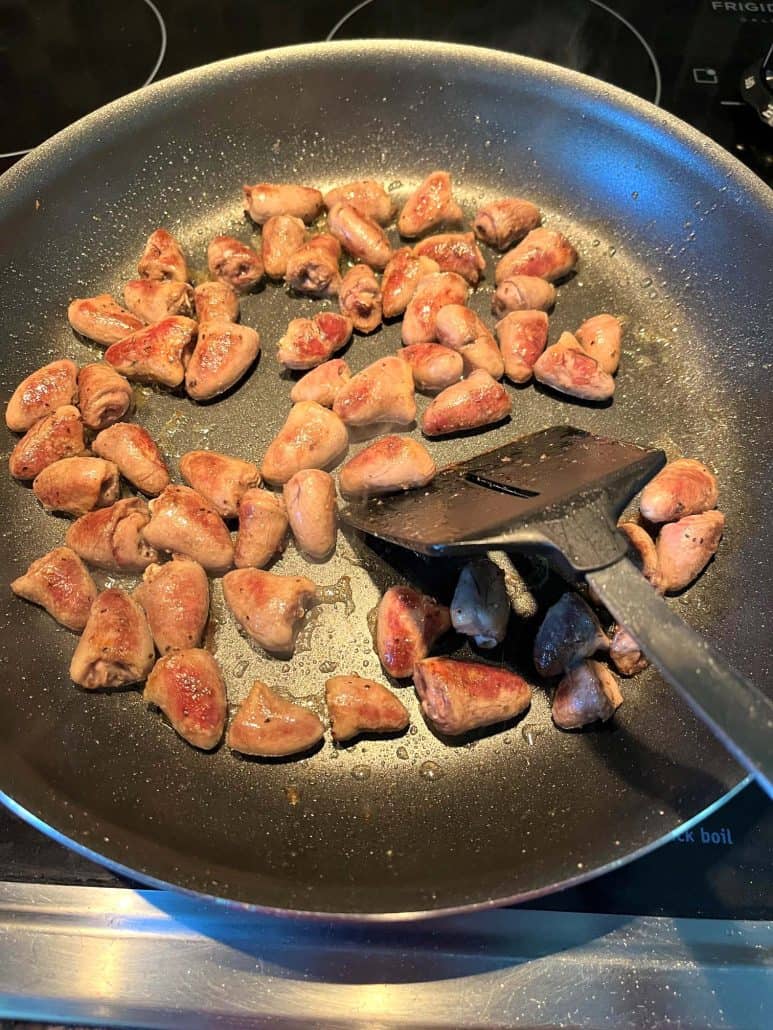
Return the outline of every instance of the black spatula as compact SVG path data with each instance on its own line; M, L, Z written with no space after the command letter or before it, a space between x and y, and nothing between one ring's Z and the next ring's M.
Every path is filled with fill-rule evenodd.
M342 512L345 522L379 538L431 556L456 555L493 550L535 551L547 554L567 578L585 578L614 618L630 632L644 653L746 769L752 773L771 797L773 704L673 613L626 556L627 543L616 529L617 517L631 498L665 464L664 452L593 435L571 427L555 427L517 440L440 472L428 487L351 504Z

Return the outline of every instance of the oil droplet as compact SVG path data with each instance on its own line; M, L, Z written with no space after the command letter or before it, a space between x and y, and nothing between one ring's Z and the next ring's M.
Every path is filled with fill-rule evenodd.
M286 797L290 805L294 807L300 802L300 793L296 785L290 784L284 788Z
M396 757L401 760L407 760L409 756L408 752L406 748L401 746L396 749Z
M439 765L433 761L429 760L424 762L423 762L419 768L419 773L422 778L429 781L435 781L439 779L444 775Z
M546 727L530 723L526 723L521 730L522 737L531 747L536 743L537 739L545 733L545 728Z
M321 663L319 667L319 671L326 674L333 673L336 669L338 667L338 663L334 661L326 661Z
M410 735L414 735L418 732L418 728L414 725L411 725L408 731Z
M334 604L343 603L345 615L349 616L353 614L355 610L351 586L351 581L349 576L343 575L335 583L325 586L320 587L318 591L318 597L321 604Z
M242 660L238 662L233 671L233 676L238 679L242 678L245 674L249 666L249 662L246 660Z
M632 199L637 200L639 196L639 192L637 191L632 191L631 195Z
M351 773L352 778L359 781L365 781L370 777L371 773L370 767L366 765L361 764L353 767Z

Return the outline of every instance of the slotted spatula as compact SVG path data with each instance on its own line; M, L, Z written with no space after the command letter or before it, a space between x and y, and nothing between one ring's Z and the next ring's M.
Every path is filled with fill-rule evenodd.
M743 766L754 776L773 798L771 746L773 723L773 704L677 616L626 557L627 542L616 529L617 517L631 498L665 463L665 454L564 426L535 433L441 471L427 487L347 505L342 514L347 523L375 537L430 556L459 555L493 550L542 552L570 579L584 578L617 622L626 627L644 653Z

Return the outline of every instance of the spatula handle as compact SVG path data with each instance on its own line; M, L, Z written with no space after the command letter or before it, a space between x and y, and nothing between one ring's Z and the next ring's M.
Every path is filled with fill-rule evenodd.
M610 566L587 574L586 578L614 618L628 630L646 656L708 726L731 753L757 780L769 796L773 799L773 703L729 664L711 645L684 623L655 591L626 557Z

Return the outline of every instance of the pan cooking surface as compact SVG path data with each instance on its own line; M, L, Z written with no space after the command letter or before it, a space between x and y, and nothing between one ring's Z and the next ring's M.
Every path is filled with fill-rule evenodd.
M771 655L764 623L770 581L763 508L769 447L766 334L772 319L766 283L773 208L749 173L679 122L617 91L548 65L463 47L358 43L270 52L190 72L126 99L68 130L0 181L0 228L9 260L0 275L0 383L4 403L21 377L56 355L94 361L98 350L77 341L66 324L66 305L73 296L122 291L148 234L161 224L177 235L201 275L208 239L222 231L255 240L241 210L241 182L296 181L324 188L367 175L384 180L399 201L434 167L448 167L468 216L483 201L511 192L540 203L545 223L565 231L580 251L579 271L560 291L550 338L605 309L627 317L623 361L613 404L603 408L568 402L533 387L513 388L513 419L494 431L430 443L438 465L460 459L553 424L566 424L700 458L717 470L728 528L716 562L675 606L762 687ZM412 714L411 730L399 740L365 740L338 751L329 743L300 762L269 762L196 752L144 704L138 690L96 695L77 690L66 677L75 638L3 587L0 608L0 788L8 798L65 837L140 876L271 908L369 915L424 912L532 895L626 859L706 809L741 781L741 770L652 671L623 684L625 702L611 725L571 735L552 728L547 694L537 687L531 709L516 725L446 746L423 723L411 687L397 688ZM232 712L258 677L323 714L322 682L333 673L382 677L370 636L373 609L387 585L405 578L450 601L455 570L341 533L335 558L312 566L290 546L273 571L305 574L326 587L291 660L268 659L239 635L215 582L210 640L224 670ZM139 387L136 418L156 438L172 464L189 448L211 448L258 461L288 412L291 381L275 361L275 346L289 319L320 308L270 285L242 302L242 320L262 332L263 354L247 382L226 398L198 407L185 398ZM66 522L42 513L31 492L1 476L3 523L0 539L4 584L64 536ZM399 346L399 322L371 338L357 337L343 355L355 371ZM489 660L511 663L534 681L528 658L535 622L513 620L511 640ZM517 559L523 609L556 591L556 583ZM472 306L490 322L491 260ZM361 431L349 454L375 435Z

